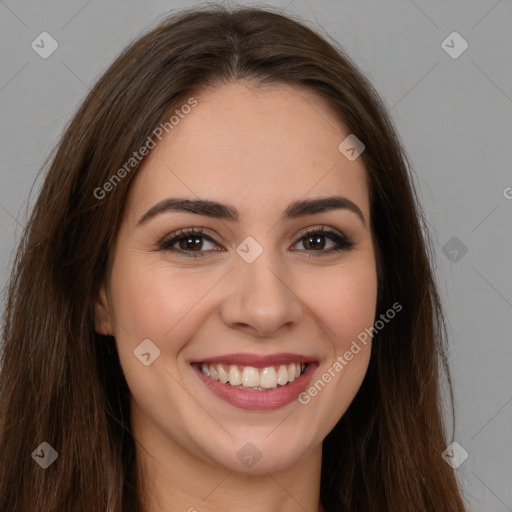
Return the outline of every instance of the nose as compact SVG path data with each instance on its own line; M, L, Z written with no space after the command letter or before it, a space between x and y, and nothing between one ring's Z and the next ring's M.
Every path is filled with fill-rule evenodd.
M229 274L229 282L228 291L221 305L221 317L225 325L233 329L237 329L256 337L261 338L276 337L281 329L291 329L298 324L303 314L303 303L294 290L294 283L284 265L277 264L275 260L267 256L268 252L264 251L253 263L247 263L241 259L236 262L236 267Z

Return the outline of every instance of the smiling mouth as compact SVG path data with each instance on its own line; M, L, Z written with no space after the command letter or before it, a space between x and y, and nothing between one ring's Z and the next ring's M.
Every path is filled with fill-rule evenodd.
M234 388L250 391L268 391L283 387L299 378L306 370L309 363L294 363L269 366L258 368L251 366L246 366L218 363L197 363L197 365L205 376Z

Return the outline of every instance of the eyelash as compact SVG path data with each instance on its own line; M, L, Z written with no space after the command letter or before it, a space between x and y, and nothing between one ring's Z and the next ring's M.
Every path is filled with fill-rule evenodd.
M197 258L198 257L204 257L204 252L211 252L209 251L185 251L181 249L177 249L172 247L175 243L193 236L197 238L203 238L215 244L217 243L207 235L202 234L203 228L198 229L190 228L185 228L172 233L167 237L161 240L158 244L161 250L173 251L185 257ZM314 236L325 236L338 244L338 247L327 250L314 251L305 249L308 253L308 257L321 257L326 256L334 252L347 251L353 247L354 243L345 237L338 234L333 231L322 229L313 229L309 230L300 237L298 242L306 238Z

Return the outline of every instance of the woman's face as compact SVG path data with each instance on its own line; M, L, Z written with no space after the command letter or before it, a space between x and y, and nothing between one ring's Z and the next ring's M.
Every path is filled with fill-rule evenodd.
M131 393L132 425L135 436L152 456L180 462L192 459L242 473L283 470L321 451L321 443L346 410L361 385L369 362L371 343L357 342L357 336L373 325L377 293L376 265L370 230L369 199L362 159L348 160L337 146L349 135L319 97L306 90L283 85L261 87L239 82L215 88L196 96L197 105L180 111L179 121L149 153L130 189L122 224L111 258L112 270L108 300L103 287L96 308L96 327L115 336L121 364ZM170 200L191 200L186 210ZM314 203L336 195L338 202Z

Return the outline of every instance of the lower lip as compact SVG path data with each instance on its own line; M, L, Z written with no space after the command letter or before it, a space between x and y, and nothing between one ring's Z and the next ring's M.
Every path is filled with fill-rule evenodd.
M212 393L234 406L242 409L251 410L274 410L282 407L294 401L306 388L318 363L309 363L301 376L291 383L266 391L248 391L234 387L229 384L224 384L204 375L199 365L193 365L193 366L200 378Z

